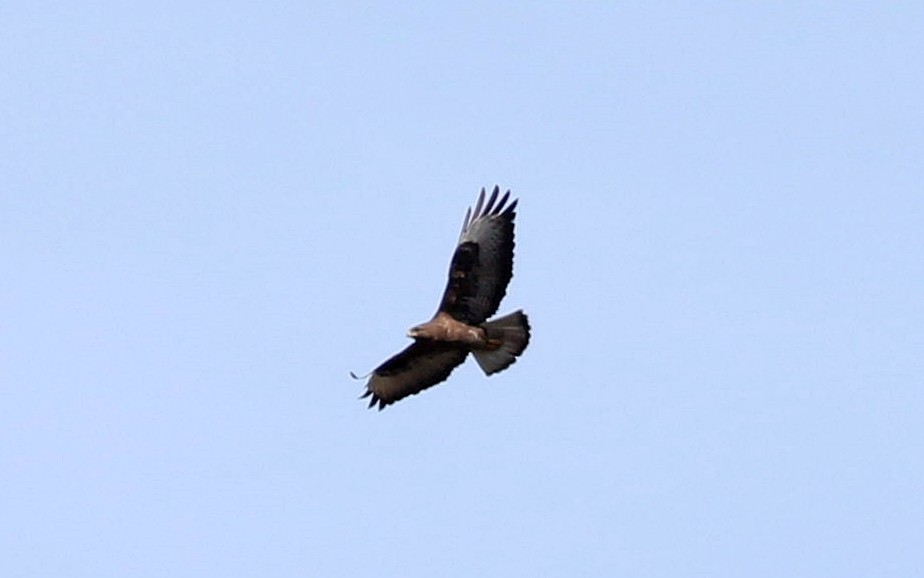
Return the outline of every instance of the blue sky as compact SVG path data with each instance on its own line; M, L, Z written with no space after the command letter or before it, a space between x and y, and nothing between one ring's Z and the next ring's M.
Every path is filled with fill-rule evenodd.
M263 3L24 2L0 8L0 474L0 576L333 576L914 576L924 571L924 67L924 9L911 3ZM515 274L500 312L524 307L533 323L533 342L516 366L487 380L470 361L447 382L380 412L367 411L349 371L365 372L406 345L405 330L434 313L464 211L481 187L497 183L519 197Z

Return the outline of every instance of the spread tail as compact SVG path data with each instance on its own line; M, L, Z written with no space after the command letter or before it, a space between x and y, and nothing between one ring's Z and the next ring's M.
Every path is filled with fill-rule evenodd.
M505 369L515 362L517 357L524 351L528 344L530 336L530 328L527 316L520 310L482 324L488 341L488 348L473 350L474 358L487 376Z

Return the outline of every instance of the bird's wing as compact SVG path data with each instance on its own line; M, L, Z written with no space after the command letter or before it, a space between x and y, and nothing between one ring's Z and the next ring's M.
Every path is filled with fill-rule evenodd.
M506 206L510 194L508 190L498 201L499 187L495 187L485 204L485 189L481 190L475 206L467 211L458 243L450 266L448 283L438 310L445 311L457 320L473 325L482 323L496 312L512 276L514 245L514 223L517 199Z
M465 360L468 350L452 343L423 340L418 340L383 363L375 370L366 385L367 389L362 397L372 396L369 403L370 408L377 404L380 410L392 403L444 381L456 367Z

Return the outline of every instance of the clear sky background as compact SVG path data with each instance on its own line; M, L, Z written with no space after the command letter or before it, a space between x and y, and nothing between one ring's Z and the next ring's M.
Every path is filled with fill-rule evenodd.
M924 575L924 8L916 2L630 3L398 3L394 2L144 3L7 2L0 11L0 571L4 577L575 576L896 576ZM513 368L487 380L470 360L447 382L380 412L367 410L349 370L364 373L406 345L405 331L435 311L463 215L481 187L497 183L520 198L515 274L500 312L525 308L535 329L529 350Z

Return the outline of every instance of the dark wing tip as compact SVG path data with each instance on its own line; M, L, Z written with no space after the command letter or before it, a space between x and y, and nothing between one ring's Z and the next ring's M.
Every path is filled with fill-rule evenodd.
M358 398L361 399L372 396L367 406L367 409L372 409L378 403L378 410L381 411L387 404L387 402L374 393L371 389L367 389L365 393Z
M465 219L464 217L461 233L459 234L464 234L468 227L470 222L472 209L469 207L466 212Z
M510 190L507 190L503 196L500 199L496 207L495 206L494 214L497 215L505 213L504 207L510 196Z
M501 215L512 215L518 201L518 199L514 199L509 206L504 207L510 198L511 192L509 189L499 198L501 188L496 184L488 197L485 187L482 187L475 204L468 208L463 224L463 232L475 221L483 217Z
M487 203L481 215L490 215L498 196L499 192L499 187L495 186Z
M476 220L479 215L484 202L485 194L486 192L484 187L482 187L475 205L472 211L472 220Z

